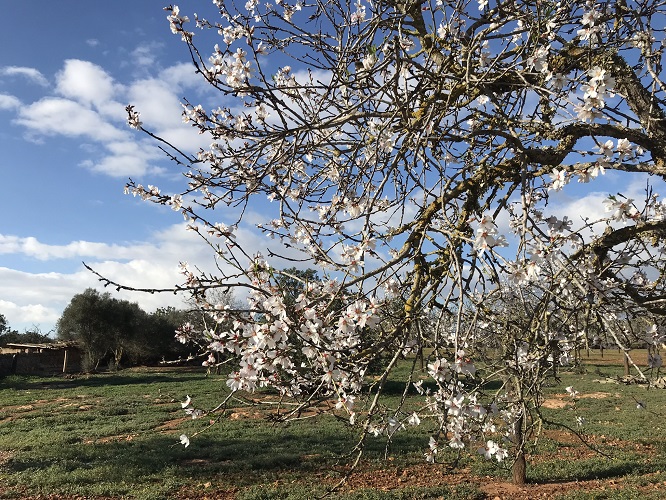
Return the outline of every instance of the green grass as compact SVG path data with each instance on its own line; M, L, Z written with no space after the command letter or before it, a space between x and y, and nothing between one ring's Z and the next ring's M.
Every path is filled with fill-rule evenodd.
M0 497L14 498L50 494L77 496L152 499L193 496L209 491L213 499L221 491L240 499L316 498L342 479L359 431L333 416L316 416L288 424L274 424L255 408L230 408L217 424L208 429L210 417L187 419L179 404L189 393L196 407L213 408L226 394L225 376L207 376L201 371L128 371L70 378L14 376L0 380ZM556 425L545 426L543 435L531 450L528 479L536 483L622 479L622 487L613 489L613 496L603 496L610 492L568 492L563 498L634 498L637 491L646 499L666 481L666 392L635 385L602 384L598 381L622 373L609 352L604 360L590 359L583 369L560 373L561 380L547 388L546 399L567 401L567 406L542 410L546 419L574 426L576 415L586 419L582 432L589 443L610 457L594 453ZM506 480L509 469L475 456L461 460L469 481L458 485L433 483L419 487L392 483L378 489L361 485L330 496L341 500L422 498L481 499L480 485L489 479ZM369 439L360 470L368 476L423 466L423 454L432 425L425 425L397 434L390 446L391 461L384 461L386 438ZM405 386L401 381L409 367L406 361L389 382L387 405L398 404ZM570 384L581 393L573 406L563 388ZM407 405L415 408L422 400L410 389ZM194 435L188 449L179 444L179 434ZM636 400L647 402L647 411L636 410Z
M173 491L219 477L231 477L236 487L248 488L281 480L298 481L322 469L332 485L343 476L345 463L358 437L358 430L331 416L322 416L287 424L274 424L263 418L234 418L233 407L220 422L193 439L188 449L179 444L180 433L191 435L209 427L209 417L194 420L187 418L180 405L189 393L197 407L212 408L226 393L225 378L189 372L145 373L128 371L114 374L103 374L72 379L29 377L10 377L0 380L0 397L4 404L0 417L0 451L9 457L0 470L0 483L21 497L24 493L56 493L73 495L126 496L141 498L168 498ZM392 445L400 464L419 462L426 436L420 431L398 435ZM385 450L385 440L373 440L367 451L368 460L378 463Z

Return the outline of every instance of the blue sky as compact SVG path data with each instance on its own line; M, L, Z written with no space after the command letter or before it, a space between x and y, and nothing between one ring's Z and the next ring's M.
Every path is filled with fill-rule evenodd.
M50 330L73 295L98 282L82 267L83 260L113 279L135 286L167 287L179 283L178 261L205 262L206 254L200 243L183 229L180 215L122 194L126 178L158 185L165 191L177 186L177 172L149 138L126 127L125 105L136 104L146 127L194 150L208 142L187 125L182 124L180 98L185 97L207 103L218 97L195 76L186 46L170 32L163 1L125 0L106 4L99 2L64 0L57 2L11 2L3 7L10 20L0 34L3 52L0 62L0 180L4 209L0 221L0 312L6 316L11 327L20 330L37 325L44 333ZM121 297L138 302L149 312L160 305L179 305L179 298L122 293ZM180 6L191 15L194 9L211 9L209 2L180 2Z
M186 46L170 31L161 0L117 0L111 3L77 0L60 0L56 2L8 2L3 8L8 21L0 32L3 53L0 62L0 184L4 209L0 218L0 313L6 316L11 327L20 330L37 326L45 333L51 330L72 296L88 287L100 287L95 277L83 268L83 260L111 279L136 287L169 287L182 282L177 268L181 260L211 270L210 254L192 233L185 231L181 215L123 194L123 188L128 176L144 184L156 184L166 193L182 186L178 172L150 138L127 127L125 105L132 103L140 112L145 127L189 151L208 146L209 140L181 121L181 98L206 106L220 106L222 97L195 75ZM573 206L573 215L603 216L602 198L621 189L639 199L645 180L628 178L609 172L603 181L590 185L572 184L552 198L551 209L563 216ZM138 302L148 312L160 306L182 304L176 296L121 293L116 296ZM182 15L213 13L210 1L179 1ZM265 242L247 227L237 235L247 247L259 249ZM256 222L266 220L256 214L258 207L251 207L246 218ZM215 39L201 40L202 53L211 52ZM228 210L218 220L229 223L236 221ZM211 36L198 31L196 37Z

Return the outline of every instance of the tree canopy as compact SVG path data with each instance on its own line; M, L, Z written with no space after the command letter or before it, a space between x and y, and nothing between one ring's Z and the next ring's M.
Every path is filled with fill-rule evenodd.
M0 314L0 347L9 343L48 343L54 340L46 334L42 334L36 326L31 330L27 330L20 334L17 330L12 329L8 323L6 317L2 314Z
M130 181L126 191L184 214L191 229L211 244L220 272L212 276L183 266L184 283L214 320L234 319L233 328L212 328L204 333L211 351L234 355L238 362L227 383L234 391L273 386L305 406L332 396L364 437L374 433L394 434L410 416L397 408L379 413L383 382L401 357L421 348L429 351L428 371L438 390L425 395L423 410L438 423L425 458L435 462L440 445L462 449L482 441L484 455L499 461L513 457L517 481L524 480L524 435L539 418L540 386L555 365L567 363L586 331L601 331L625 350L622 334L634 317L656 318L666 312L664 249L666 203L659 196L666 177L666 106L662 64L666 9L664 1L419 1L403 0L312 2L284 0L271 4L215 1L218 19L189 18L174 5L167 10L171 30L188 46L196 72L220 93L220 104L209 109L185 100L183 118L210 138L211 147L191 156L179 145L162 144L184 172L183 190L171 193ZM266 203L268 214L258 228L273 239L260 254L237 235L256 203ZM310 280L292 304L286 299L282 269L294 263L316 269L319 280ZM239 288L248 299L244 308L217 310L202 291L211 288ZM366 367L381 358L383 374L361 412L348 396L363 393ZM379 322L384 302L399 296L401 312L391 322ZM622 179L627 192L602 195L604 176ZM144 131L139 110L129 105L129 126ZM370 346L363 341L368 327L382 332ZM498 380L503 388L491 394L483 390L489 380ZM657 328L645 338L656 347L663 333ZM207 32L217 39L213 47L199 45ZM236 220L226 220L223 207L235 208ZM426 316L433 319L426 329L412 327ZM512 315L501 313L503 303L511 304Z
M124 364L152 363L165 359L175 358L190 353L193 348L179 344L174 337L176 329L189 319L190 315L185 312L171 308L159 309L153 313L146 313L135 303L114 298L108 293L101 293L90 287L83 292L74 296L64 311L57 324L58 339L78 341L84 353L84 368L94 371L105 358L116 368Z

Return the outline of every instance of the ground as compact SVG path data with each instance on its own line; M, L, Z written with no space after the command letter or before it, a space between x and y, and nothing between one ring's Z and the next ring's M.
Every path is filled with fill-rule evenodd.
M416 491L448 485L460 492L470 491L468 498L462 492L454 498L517 500L545 498L636 498L666 498L666 467L663 462L664 430L660 426L664 419L654 411L637 413L634 402L635 396L653 398L652 409L663 404L665 391L615 384L607 372L597 373L600 367L613 364L608 355L584 375L572 373L550 391L542 407L553 412L571 412L574 403L563 387L572 383L581 389L576 410L591 420L593 425L584 435L586 444L566 429L544 428L540 439L550 444L527 458L531 470L601 459L597 449L619 451L617 470L605 469L596 478L594 473L580 474L581 480L554 479L552 474L538 484L513 485L492 469L486 474L474 465L453 469L444 464L411 463L389 456L386 461L362 460L356 470L339 489L340 494L372 490L386 493L386 498L398 498L401 491ZM17 471L37 475L41 473L39 460L20 462L35 465L21 469L12 464L25 456L30 458L38 441L12 446L12 433L28 432L40 422L61 423L56 417L62 413L62 422L76 435L66 442L81 449L110 446L114 449L149 455L153 452L146 439L177 443L178 437L193 421L182 413L180 403L184 389L173 389L170 374L147 371L143 373L124 373L112 378L36 381L20 379L19 390L16 382L0 387L2 401L17 403L3 406L0 412L0 498L13 498L61 500L130 498L122 495L108 496L97 494L34 494L35 490L46 492L48 487L27 485L25 476L16 480ZM191 471L204 470L203 475L191 474L191 480L156 498L193 499L247 499L247 473L235 465L228 467L236 455L188 454L178 443L154 452L163 454L187 476ZM347 466L322 460L321 450L309 452L307 447L295 451L296 464L307 462L314 465L296 476L288 474L289 464L268 469L256 486L266 488L266 496L258 494L251 498L288 498L277 494L299 485L335 486L348 470ZM269 426L266 411L256 407L239 407L228 411L224 418L230 424L248 427ZM196 392L216 381L204 380L198 387L192 374L180 373L182 385ZM116 418L117 424L92 432L88 427L99 422L109 423ZM148 422L141 431L136 429L135 413ZM645 462L641 467L631 467L632 457L638 457ZM639 419L651 419L652 424L634 426ZM162 469L156 466L153 474L159 479ZM82 419L82 428L76 428L78 418ZM124 467L122 455L116 467ZM575 471L561 478L576 476ZM90 435L81 437L82 429ZM80 466L75 460L72 470ZM65 480L58 487L65 489Z

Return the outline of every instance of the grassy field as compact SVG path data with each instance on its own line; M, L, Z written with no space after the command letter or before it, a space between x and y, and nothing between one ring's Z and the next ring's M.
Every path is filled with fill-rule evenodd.
M348 457L359 432L332 416L311 416L287 425L271 423L262 408L242 406L228 410L219 422L209 428L210 416L195 420L185 416L180 404L189 393L197 407L212 408L226 393L225 377L206 376L201 370L167 370L145 369L67 378L12 376L0 380L0 498L166 498L295 499L320 497L346 474ZM383 459L387 441L381 438L371 439L359 470L333 499L421 499L544 498L578 499L605 498L663 498L666 494L666 391L608 382L623 371L618 353L607 351L602 360L596 350L590 358L583 357L584 369L562 373L561 382L549 386L543 412L547 419L573 425L576 415L586 419L582 431L589 447L571 433L555 425L547 426L530 452L528 475L533 484L518 488L508 484L508 471L479 457L465 458L456 470L424 463L423 456L430 430L427 425L399 434L390 447L388 460ZM581 394L574 407L563 388L572 384ZM186 449L179 442L179 435L199 433ZM637 400L647 405L645 410L636 409ZM403 388L395 382L395 399Z

